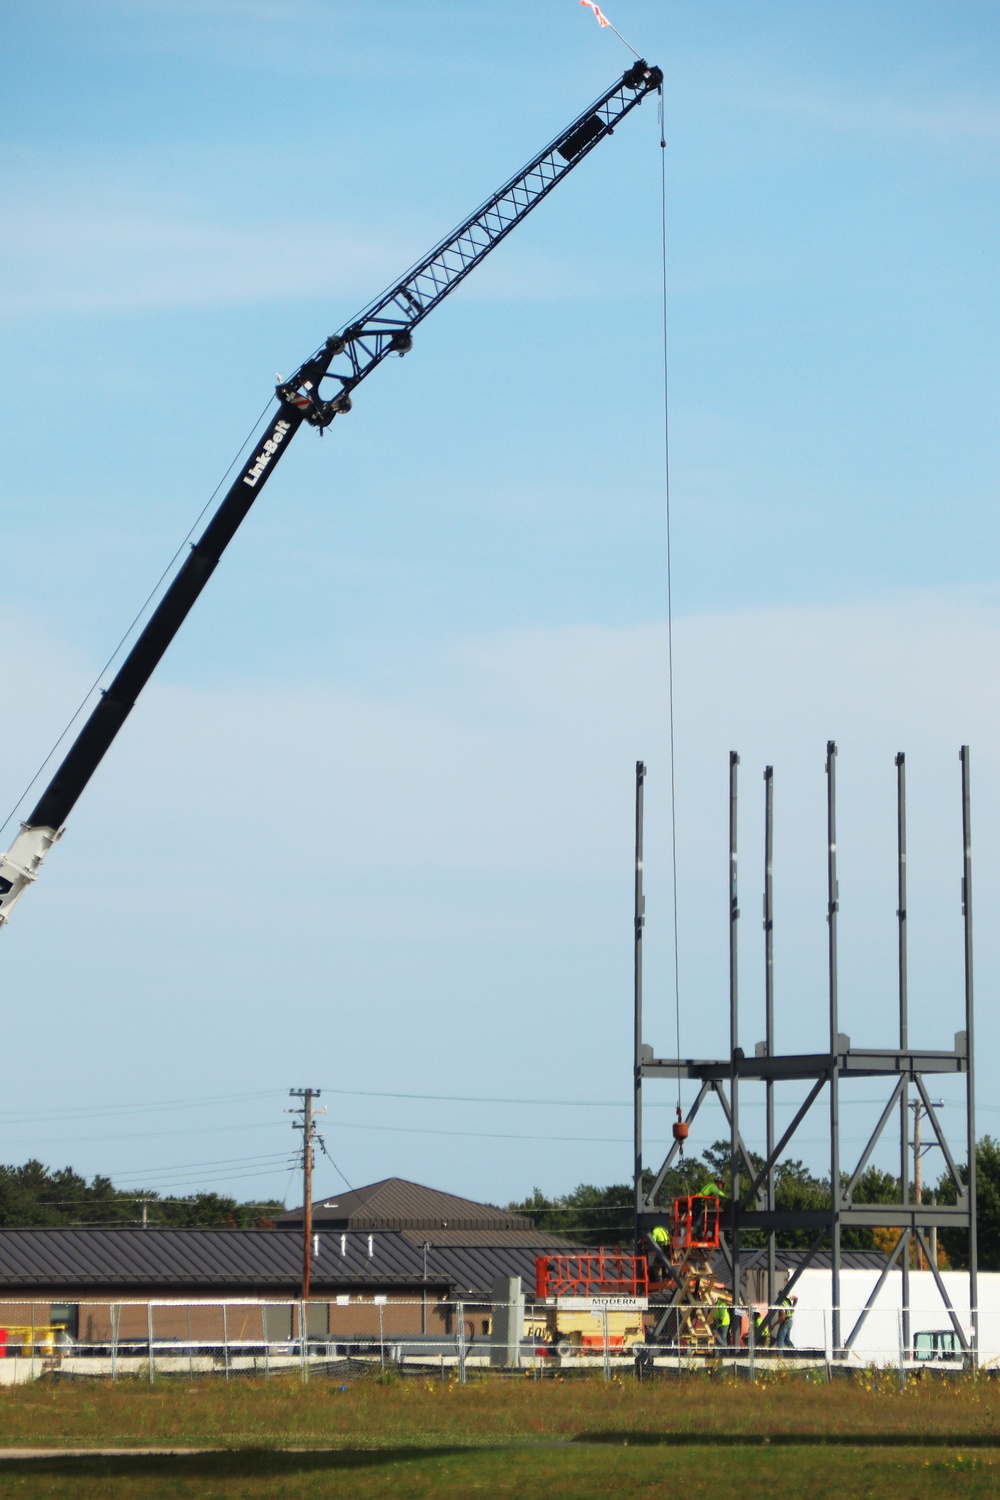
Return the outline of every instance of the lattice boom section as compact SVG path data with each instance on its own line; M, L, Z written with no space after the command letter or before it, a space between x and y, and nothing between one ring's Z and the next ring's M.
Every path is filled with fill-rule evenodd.
M347 345L341 357L347 368L330 367L323 377L339 381L344 391L351 390L392 351L405 352L397 339L401 330L410 330L440 302L600 140L612 132L616 124L662 82L661 71L640 61L610 90L519 173L405 275L403 279L363 311L342 333Z

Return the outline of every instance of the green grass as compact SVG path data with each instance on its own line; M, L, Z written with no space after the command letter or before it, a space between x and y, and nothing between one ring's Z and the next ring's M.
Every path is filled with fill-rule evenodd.
M353 1380L343 1392L335 1380L248 1382L66 1382L0 1389L0 1447L210 1447L229 1451L168 1457L68 1458L0 1464L0 1500L8 1496L129 1497L217 1496L226 1500L349 1495L355 1500L378 1496L531 1496L555 1491L575 1497L713 1496L717 1500L794 1497L958 1497L1000 1494L1000 1386L988 1379L913 1381L900 1393L894 1379L863 1375L827 1383L783 1374L751 1386L744 1380L699 1377L605 1384L602 1379L479 1379L462 1388L453 1382Z
M158 1443L264 1448L288 1443L358 1448L476 1445L623 1436L678 1440L694 1437L718 1442L788 1435L825 1441L946 1439L957 1446L1000 1443L1000 1386L991 1379L913 1379L901 1393L892 1374L882 1380L865 1373L831 1383L783 1374L758 1383L702 1376L639 1383L628 1377L606 1385L602 1379L475 1379L463 1387L452 1381L410 1379L382 1385L370 1377L346 1382L319 1378L304 1386L292 1379L224 1382L220 1380L143 1382L69 1381L0 1388L0 1445L135 1446Z
M815 1448L610 1447L574 1445L532 1450L354 1450L335 1454L280 1455L266 1452L165 1459L50 1461L0 1473L0 1497L57 1495L69 1500L132 1496L148 1500L193 1496L231 1500L278 1495L284 1500L343 1495L365 1500L371 1497L426 1497L570 1495L576 1500L606 1500L610 1497L724 1496L734 1487L742 1497L860 1500L864 1496L935 1500L996 1495L1000 1474L994 1455L947 1450L930 1454L871 1448L826 1450Z

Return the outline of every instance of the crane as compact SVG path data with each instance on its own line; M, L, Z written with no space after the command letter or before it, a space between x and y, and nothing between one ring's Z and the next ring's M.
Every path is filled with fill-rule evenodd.
M105 689L0 863L0 927L6 924L16 903L37 877L46 853L63 834L65 822L260 492L303 423L321 431L350 410L353 390L391 354L404 355L412 348L412 331L491 252L555 186L648 95L662 88L663 72L640 58L621 78L469 217L345 327L328 338L275 392L278 405L265 431L160 600L110 684Z

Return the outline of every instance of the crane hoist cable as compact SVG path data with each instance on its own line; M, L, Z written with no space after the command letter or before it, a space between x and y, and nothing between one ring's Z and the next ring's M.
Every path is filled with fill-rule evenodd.
M667 672L670 792L672 917L673 937L673 978L676 1057L681 1057L681 1013L679 967L679 943L675 718L673 629L673 574L670 473L668 325L666 150L664 96L661 86L658 95L658 118L660 130L660 198L662 330L663 434L665 514L667 622ZM675 1135L683 1148L684 1138L680 1076L678 1073Z
M322 431L351 408L352 393L390 354L405 355L412 347L412 331L637 105L662 87L662 70L639 59L602 95L478 209L340 331L330 336L276 391L277 409L191 551L163 594L118 671L100 697L0 863L0 926L4 926L16 902L38 875L45 855L63 832L65 821L130 713L138 697L190 611L255 500L303 423Z

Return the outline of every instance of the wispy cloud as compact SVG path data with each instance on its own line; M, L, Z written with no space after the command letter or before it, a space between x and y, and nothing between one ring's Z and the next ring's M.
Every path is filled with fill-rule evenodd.
M101 1024L114 1039L111 1067L160 1087L196 1054L224 1055L231 1075L257 1079L300 1064L300 1033L284 1042L274 1019L293 990L311 1038L359 1067L374 1056L398 1079L433 1069L458 1030L484 1090L500 1083L533 1026L560 1024L561 1075L586 1077L608 1098L627 1076L633 764L647 759L647 909L648 1039L670 1046L668 777L663 627L532 629L452 643L397 676L398 687L358 689L331 680L197 689L163 675L149 687L2 942L12 987L39 978L38 945L45 944L42 998L50 1024L75 1032L83 992L88 1039ZM977 904L987 914L1000 903L1000 710L987 688L1000 674L1000 598L921 594L881 603L694 616L677 625L682 1048L694 1055L722 1055L726 1020L728 750L740 750L741 999L749 1044L760 1021L762 766L775 766L778 1018L783 1048L821 1047L826 976L824 748L830 735L840 742L841 1024L858 1042L890 1046L895 990L895 750L908 754L912 1035L924 1046L947 1042L962 1023L958 744L972 743ZM83 667L69 646L46 642L19 617L4 622L0 696L7 717L44 742ZM977 976L988 994L1000 975L1000 934L988 919L977 928ZM7 748L5 778L39 752L20 732ZM979 1040L986 1056L1000 1041L1000 1022L985 1006ZM981 1103L1000 1104L987 1076Z
M0 313L101 312L210 306L316 296L368 300L413 262L414 231L405 239L292 220L273 227L250 223L211 224L177 213L134 210L125 206L119 211L10 209L0 224ZM463 295L477 301L590 298L609 295L605 281L581 259L568 260L528 250L512 257L506 247L489 260ZM433 244L434 232L425 233L425 242Z
M342 231L292 223L277 229L246 225L217 226L186 219L127 213L89 213L66 210L9 212L0 228L0 310L5 312L50 311L97 311L198 306L345 292L364 297L384 283L399 266L400 253L391 243Z
M419 654L391 688L353 689L333 681L208 690L155 680L143 711L121 736L125 791L111 792L104 772L99 797L131 796L151 777L164 829L174 828L180 808L215 802L238 843L241 806L251 802L266 820L280 818L285 787L322 786L331 836L315 844L316 869L407 869L599 872L621 847L629 765L642 753L665 775L665 627L587 626L525 630L468 639ZM975 741L982 763L1000 768L1000 710L981 685L1000 676L1000 598L993 592L957 595L929 591L881 603L777 608L689 617L677 625L678 766L692 825L714 804L728 748L744 749L751 762L780 759L791 782L811 782L828 736L840 736L856 764L906 748L950 763L961 739ZM55 642L40 649L14 620L0 669L0 691L9 706L25 696L50 704L56 691L69 695ZM989 795L1000 818L1000 779ZM703 864L692 826L691 858ZM310 868L311 853L302 851L300 869ZM332 788L351 785L347 799Z
M825 83L808 88L782 88L746 91L742 96L747 106L756 112L794 119L838 132L865 133L916 140L943 146L977 143L995 145L1000 143L1000 108L994 99L960 92L913 100L900 93L876 91L849 94L833 92Z

